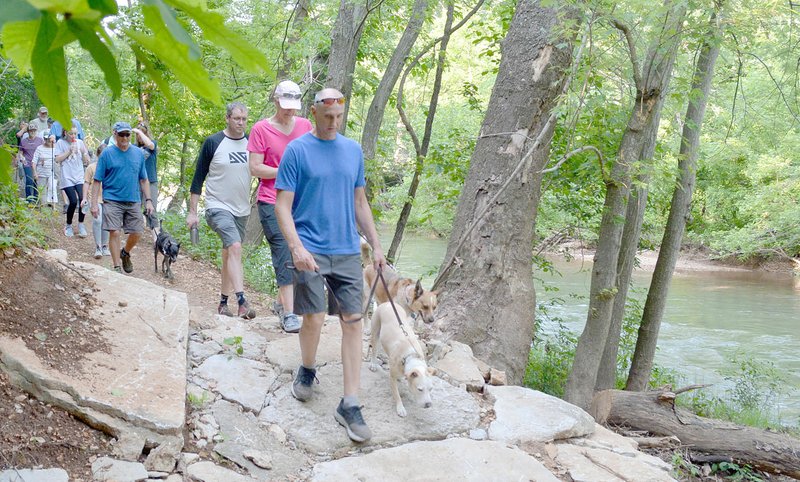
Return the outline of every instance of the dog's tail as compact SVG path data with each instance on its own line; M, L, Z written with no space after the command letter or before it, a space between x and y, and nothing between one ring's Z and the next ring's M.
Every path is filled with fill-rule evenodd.
M361 256L361 262L362 266L367 266L373 263L372 254L370 245L362 239L360 244Z

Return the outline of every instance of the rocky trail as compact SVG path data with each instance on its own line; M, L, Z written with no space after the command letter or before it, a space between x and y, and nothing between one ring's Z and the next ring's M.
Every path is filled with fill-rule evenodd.
M219 275L213 267L184 256L172 267L176 278L170 282L153 272L152 246L147 239L132 253L135 270L130 276L111 272L109 258L94 260L92 239L65 239L53 225L51 245L62 249L31 252L29 257L5 255L0 264L0 420L4 420L0 446L0 481L135 481L362 480L446 480L649 481L672 480L669 464L639 451L635 442L597 425L587 413L556 398L523 387L503 386L503 375L473 357L470 348L456 342L428 341L428 363L437 368L431 409L415 405L404 385L400 390L409 414L403 419L394 412L385 365L374 372L363 364L361 397L364 415L375 437L365 444L354 444L332 416L341 393L340 332L337 319L327 319L318 353L319 367L312 400L302 404L290 395L292 374L301 359L296 335L282 333L277 318L268 314L269 297L247 292L259 316L249 321L215 314Z

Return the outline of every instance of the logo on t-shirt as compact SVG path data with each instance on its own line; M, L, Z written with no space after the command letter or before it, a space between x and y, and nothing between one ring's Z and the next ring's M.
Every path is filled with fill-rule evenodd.
M229 159L231 164L246 163L248 162L248 157L246 152L229 152Z

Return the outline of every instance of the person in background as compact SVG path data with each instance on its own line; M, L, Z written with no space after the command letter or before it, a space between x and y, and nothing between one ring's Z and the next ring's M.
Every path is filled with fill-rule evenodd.
M102 189L102 184L98 189L97 201L98 209L98 216L92 218L92 230L95 243L94 259L99 259L105 256L110 256L109 243L109 232L102 229L102 214L103 210ZM96 171L97 161L90 163L86 168L83 187L83 195L82 208L87 205L91 206L93 187L93 183L101 184L93 179ZM96 158L99 158L106 145L101 143L97 148L96 153Z
M38 135L37 125L33 123L29 123L27 127L27 135L20 140L19 149L17 156L17 162L22 166L24 174L24 196L29 205L33 205L37 203L38 197L38 192L36 178L36 167L33 161L34 154L37 148L43 144L42 136Z
M134 270L130 254L139 241L144 230L141 201L144 200L146 215L150 215L153 209L152 201L149 197L149 184L144 164L145 155L143 151L130 143L132 128L127 122L118 122L113 126L115 143L106 147L101 153L97 162L91 194L91 213L94 218L100 217L100 190L102 185L103 195L103 229L109 232L109 245L114 271L130 273ZM125 244L121 249L121 230L128 235Z
M140 123L133 131L136 136L136 145L144 151L146 157L145 162L145 167L148 177L150 189L150 197L153 203L153 214L157 216L159 190L157 174L157 148L156 141L150 137L149 130L145 124ZM151 230L157 226L152 225L154 221L152 216L147 216L148 226Z
M55 132L58 141L63 135L63 128L61 124L56 120L50 119L51 123L51 132ZM80 121L76 118L72 118L71 122L73 127L76 128L78 133L77 138L84 141L84 132L81 125Z
M34 153L32 161L36 168L40 203L45 203L50 207L54 207L58 202L56 185L55 164L55 150L54 146L56 141L55 135L48 131L46 131L43 136L44 140L42 145L39 146Z
M285 149L289 142L312 130L311 121L295 115L302 106L300 100L302 96L300 88L296 83L286 80L278 84L273 95L273 100L276 110L272 117L258 121L251 130L248 145L250 174L260 179L257 196L259 217L264 234L270 246L272 262L279 291L279 309L276 310L281 319L281 326L287 333L298 333L301 328L301 321L294 311L294 291L292 271L287 267L292 258L287 244L280 230L275 213L275 201L276 197L275 184L279 165Z
M229 295L233 290L238 300L238 316L247 319L255 318L256 314L245 298L242 258L242 241L244 237L247 219L250 214L250 175L247 159L247 149L248 139L246 134L248 110L244 104L236 102L228 104L226 111L226 128L206 138L198 155L194 177L191 186L190 208L186 220L187 228L196 227L199 221L197 211L204 184L206 189L205 200L207 224L220 236L222 243L221 297L217 310L220 315L233 316L228 306Z
M78 208L81 204L83 194L84 166L90 159L87 147L82 140L77 139L77 129L73 128L66 132L66 136L56 143L56 152L55 161L61 165L60 189L66 194L69 201L66 213L66 223L64 232L66 237L71 237L75 235L72 223L75 211L78 210L78 237L86 237L88 233L84 225L85 214Z
M13 179L14 183L17 185L18 197L24 197L25 193L25 176L24 169L21 163L18 162L18 157L15 155L12 159ZM19 129L16 133L17 145L17 152L19 152L19 147L23 138L28 137L28 123L22 119L19 124Z
M38 116L30 121L28 124L34 124L37 129L37 134L41 139L45 131L49 129L48 118L48 110L46 106L41 106L38 112Z

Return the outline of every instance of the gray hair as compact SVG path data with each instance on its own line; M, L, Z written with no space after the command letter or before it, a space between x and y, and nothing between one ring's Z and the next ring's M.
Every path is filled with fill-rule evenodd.
M240 110L244 112L245 113L246 113L250 110L243 103L237 102L232 102L226 105L226 116L229 117L231 116L234 110Z

